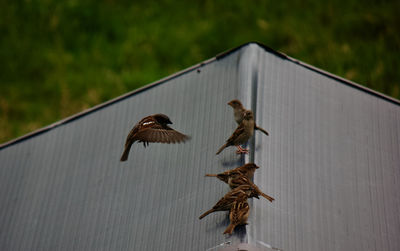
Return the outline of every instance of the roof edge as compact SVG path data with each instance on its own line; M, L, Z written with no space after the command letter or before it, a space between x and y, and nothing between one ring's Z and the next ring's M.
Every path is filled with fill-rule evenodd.
M289 59L289 57L285 54L275 50L259 42L253 41L252 41L241 45L240 46L229 49L221 53L217 54L215 58L218 60L223 58L228 55L236 51L241 49L243 47L253 44L255 44L261 47L265 50L283 59Z
M374 96L376 96L394 104L399 105L400 105L400 100L397 99L364 86L352 81L339 76L326 71L293 58L288 56L288 60L289 60L308 69L319 73L323 75L336 80L352 87L368 93Z
M55 122L47 126L41 128L34 131L11 140L4 143L0 144L0 150L35 136L39 135L55 128L59 126L73 121L79 118L96 111L123 100L131 96L135 95L159 85L170 80L202 67L212 62L218 60L214 57L201 62L189 67L183 70L179 71L161 79L146 85L133 90L129 92L114 98L110 100L99 104L87 109L65 118Z
M271 53L283 59L285 59L308 69L312 71L316 72L345 84L360 90L368 93L372 95L383 99L387 101L395 104L400 106L400 100L397 99L369 88L361 85L357 83L334 74L321 69L291 57L285 54L275 50L257 41L252 41L254 42L249 42L240 46L227 51L217 55L216 58L225 56L230 53L231 53L244 46L251 44L256 44L262 48L266 51Z

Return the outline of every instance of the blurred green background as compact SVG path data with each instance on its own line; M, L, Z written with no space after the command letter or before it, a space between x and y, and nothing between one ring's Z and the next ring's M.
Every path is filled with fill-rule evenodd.
M45 0L8 1L0 0L0 142L4 142L120 95L212 57L221 52L249 41L258 41L283 53L396 98L400 98L400 1L341 0L327 1L315 0L293 1L236 1L125 1L75 0L67 1Z

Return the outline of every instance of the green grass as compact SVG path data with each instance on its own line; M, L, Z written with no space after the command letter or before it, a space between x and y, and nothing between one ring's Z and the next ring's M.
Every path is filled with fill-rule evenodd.
M221 52L249 41L258 41L293 57L396 98L400 98L400 34L399 1L322 1L318 0L298 1L167 1L142 1L134 4L130 1L92 1L19 0L15 1L0 1L0 142L4 142L137 88L216 55Z

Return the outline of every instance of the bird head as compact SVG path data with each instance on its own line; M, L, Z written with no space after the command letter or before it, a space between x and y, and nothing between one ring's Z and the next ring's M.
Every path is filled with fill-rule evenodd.
M248 196L250 197L254 197L258 199L259 199L259 194L260 196L261 192L257 186L251 181L249 180L248 182L250 195Z
M241 102L239 100L235 99L227 103L229 105L233 108L235 109L238 108L243 108L243 106Z
M253 163L248 163L244 165L244 168L249 169L247 170L257 169L260 167Z
M252 192L250 196L250 197L254 197L258 199L260 199L259 196L259 195L256 191L252 191Z
M172 124L172 123L169 118L169 117L163 114L156 114L152 116L157 120L158 123L163 124Z
M249 198L254 197L258 199L259 199L259 195L256 189L255 190L255 186L250 180L248 184L241 185L238 187L234 189L237 189L243 191Z

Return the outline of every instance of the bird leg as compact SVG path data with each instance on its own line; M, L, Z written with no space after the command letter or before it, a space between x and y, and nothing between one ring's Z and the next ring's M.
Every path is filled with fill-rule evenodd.
M249 150L245 149L244 149L239 145L236 146L238 150L235 152L238 154L243 154L241 153L248 154L249 152Z

